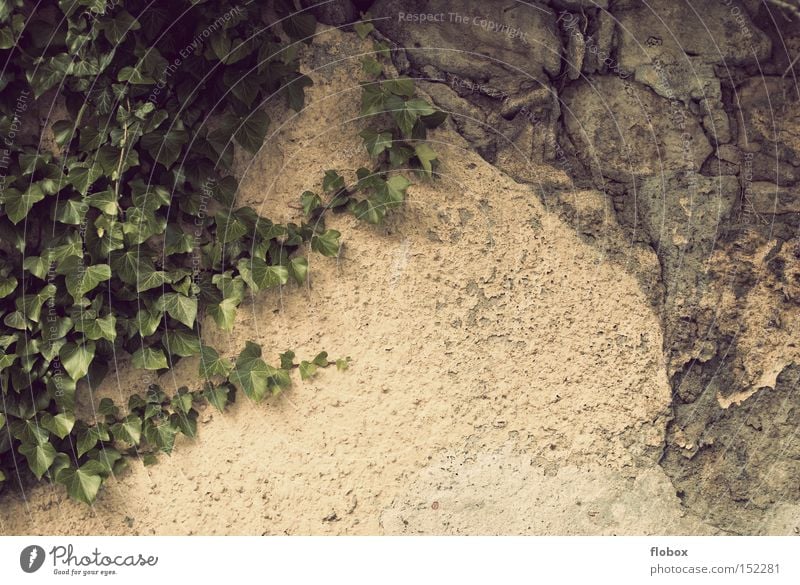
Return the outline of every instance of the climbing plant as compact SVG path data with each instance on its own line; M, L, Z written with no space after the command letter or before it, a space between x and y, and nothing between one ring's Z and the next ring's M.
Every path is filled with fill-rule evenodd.
M311 80L299 71L299 57L317 30L313 17L286 1L235 4L227 0L43 0L37 3L0 0L0 319L0 484L48 479L65 485L70 497L91 504L105 479L120 471L131 454L153 463L158 452L171 453L177 435L195 436L198 404L205 401L222 411L239 390L256 402L289 386L293 367L307 380L320 367L347 368L347 360L329 360L326 352L296 364L294 352L286 351L273 367L264 360L261 347L249 341L235 360L228 360L201 340L200 317L207 314L223 330L233 329L236 311L246 295L281 286L300 286L308 276L307 249L325 256L338 255L341 233L325 227L325 212L348 210L375 224L403 200L410 181L396 169L410 169L430 177L438 158L424 141L426 129L442 123L444 116L415 94L413 80L385 75L390 47L375 38L375 56L363 60L362 113L372 124L360 134L375 166L358 170L356 184L347 186L341 173L326 171L320 196L308 191L300 197L308 222L276 223L235 202L238 184L233 172L234 147L257 153L271 124L262 106L277 99L300 112ZM182 359L197 356L204 387L168 396L154 384L121 406L103 398L90 421L75 417L76 395L84 389L97 388L112 363L127 352L135 368L162 373ZM362 38L376 34L366 22L355 25ZM35 111L44 114L43 127L29 125Z

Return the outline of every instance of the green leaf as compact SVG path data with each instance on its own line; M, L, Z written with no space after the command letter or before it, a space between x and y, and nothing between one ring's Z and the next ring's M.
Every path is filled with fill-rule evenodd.
M162 319L162 312L152 309L140 309L133 321L140 335L145 338L148 337L154 333L160 324Z
M303 210L304 215L308 216L314 211L322 205L322 201L318 195L311 191L306 191L301 195L300 199Z
M157 300L154 306L158 311L165 311L173 318L190 328L193 327L197 314L198 302L196 297L189 297L176 293L166 293Z
M241 353L229 377L230 381L242 389L247 396L257 402L261 401L267 394L269 387L269 379L277 370L269 366L261 359L261 347L254 343L247 342L246 347Z
M163 339L163 343L168 353L173 355L177 355L181 357L188 357L196 355L201 352L200 341L196 333L177 330L167 330L165 337Z
M288 280L289 272L285 266L275 265L267 265L265 261L258 258L252 258L248 259L243 259L238 262L237 267L243 279L251 288L255 292L269 288L285 284Z
M298 41L302 41L308 44L312 42L316 27L316 20L314 16L308 12L299 12L293 14L281 22L282 27L292 40Z
M0 413L0 429L2 429L5 424L6 418L4 414L2 413Z
M170 128L166 133L160 132L155 132L145 135L140 139L139 144L157 161L169 169L180 157L183 146L189 142L189 134L183 129Z
M0 298L4 298L6 297L16 290L18 283L17 279L13 275L6 277L0 277Z
M237 240L247 234L249 231L247 227L236 214L226 211L221 211L215 217L217 226L216 230L217 236L221 243L228 243Z
M345 358L340 358L336 360L336 366L338 371L344 371L348 369L349 368L349 364L350 358L344 359Z
M326 170L323 179L323 190L326 192L334 192L344 188L345 185L343 177L333 170Z
M78 163L70 168L68 180L81 195L87 195L89 189L103 174L101 165L97 164L90 165L86 163Z
M168 368L167 358L162 350L157 348L145 347L137 350L132 357L132 363L135 368L149 370L156 370Z
M327 352L323 351L318 354L311 362L320 367L326 367L329 365L328 356Z
M381 193L388 203L397 204L401 203L405 198L405 194L407 187L411 185L410 181L401 175L394 175L387 180Z
M228 400L229 387L225 385L216 386L212 384L206 384L203 395L208 401L211 404L221 412L223 412Z
M364 40L374 29L374 24L367 22L353 22L353 27L360 39Z
M398 96L413 97L415 89L413 80L407 77L400 77L400 78L384 80L382 84L384 88L393 94Z
M68 292L77 300L95 288L102 282L109 280L112 274L110 266L106 264L97 264L86 267L84 270L77 270L66 275L66 284Z
M151 85L155 83L155 80L148 76L144 75L136 68L128 66L122 68L117 75L117 81L126 81L133 85Z
M63 440L70 433L75 423L75 417L70 413L65 412L53 416L48 413L43 414L40 420L42 426Z
M370 77L374 78L380 76L383 71L383 66L374 57L368 56L362 59L362 71Z
M135 445L139 444L141 436L142 424L141 418L135 415L130 415L110 428L115 440Z
M92 504L95 499L103 480L100 474L102 470L99 463L95 461L89 461L77 469L69 467L60 470L56 477L56 481L66 486L69 496L75 500L88 504Z
M51 264L44 258L37 256L29 256L24 259L23 264L23 268L33 275L42 280L45 280ZM0 290L0 297L7 296L2 294ZM13 282L17 282L15 278Z
M207 346L202 346L200 353L199 373L203 378L207 379L212 376L217 375L227 377L233 366L229 360L220 356L214 348Z
M145 424L145 436L148 442L155 444L161 450L167 453L171 453L174 447L175 438L179 429L172 421L165 419L161 422L157 423L152 420L148 420Z
M311 240L312 249L328 257L334 257L338 255L340 246L339 240L341 233L335 230L330 229L319 235L314 235Z
M59 352L61 362L65 370L72 380L77 381L81 379L87 375L91 364L95 355L95 343L91 341L83 344L78 344L71 342L64 345Z
M368 198L353 205L352 210L357 219L366 221L372 224L378 224L382 222L385 216L386 210L386 206L383 202L377 201L372 198Z
M375 83L362 85L361 116L369 116L384 111L386 104L387 95L382 88L380 83Z
M18 448L19 453L25 456L28 462L28 466L37 478L41 479L55 459L57 453L52 444L48 442L42 443L24 443Z
M95 341L101 339L105 339L113 343L116 339L117 334L116 327L116 317L111 313L102 318L82 319L77 319L75 323L75 331L82 332L87 339Z
M247 150L254 154L259 151L263 143L270 121L268 116L264 110L257 110L253 112L239 124L234 134L237 142Z
M316 373L317 367L316 365L310 362L306 361L302 361L299 366L300 375L302 380L306 380L312 377Z
M426 175L430 177L432 173L432 161L436 160L438 157L437 153L428 145L424 143L416 144L415 153L421 164Z
M240 301L235 298L227 298L217 304L210 305L207 309L208 314L212 316L217 325L222 329L226 331L232 330L235 322L236 310Z
M289 275L300 285L306 280L308 269L308 260L304 257L299 256L291 259L288 268Z
M280 355L281 368L287 370L293 368L295 356L295 352L291 351L292 350L288 350Z
M305 102L305 88L313 85L313 81L307 75L299 75L284 84L284 89L287 99L287 105L297 113L303 109Z
M128 32L141 29L140 23L130 13L123 9L112 18L99 18L100 24L99 28L103 31L106 38L112 45L118 45L124 38Z
M10 221L15 225L25 218L35 203L44 199L45 195L40 186L35 182L23 193L16 189L10 188L4 190L1 196L5 211Z
M94 448L98 441L106 441L110 439L106 424L101 423L88 428L84 431L78 434L77 447L78 456L80 457Z
M374 129L368 128L358 134L362 137L365 146L370 156L374 158L380 155L385 150L391 147L392 143L392 136L391 132L376 132Z

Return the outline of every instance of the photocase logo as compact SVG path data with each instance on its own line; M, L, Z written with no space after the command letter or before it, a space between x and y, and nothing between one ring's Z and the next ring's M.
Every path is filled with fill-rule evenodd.
M24 548L20 555L20 565L23 571L27 573L33 573L40 569L45 560L45 552L43 548L37 545L32 545Z

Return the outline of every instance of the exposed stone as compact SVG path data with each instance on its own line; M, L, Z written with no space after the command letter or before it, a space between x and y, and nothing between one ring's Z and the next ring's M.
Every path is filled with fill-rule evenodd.
M781 187L773 183L757 181L752 183L747 193L753 209L756 213L763 215L794 213L800 213L800 189Z
M609 76L595 77L568 86L563 95L565 126L570 139L578 150L585 165L597 174L628 182L635 176L653 175L667 171L698 170L713 150L699 123L679 102L672 102L653 94L640 84Z
M490 82L497 90L513 95L530 86L532 81L546 81L560 72L561 43L552 9L536 4L519 4L508 6L495 2L477 5L469 0L434 0L427 2L420 0L378 0L371 9L378 29L405 49L412 64L418 67L428 64L439 70L482 83ZM424 13L425 21L420 23L420 16Z
M305 8L309 8L309 12L319 21L325 24L333 26L340 26L354 22L359 19L358 11L355 5L349 0L335 0L331 2L320 3L319 0L301 0L301 6Z

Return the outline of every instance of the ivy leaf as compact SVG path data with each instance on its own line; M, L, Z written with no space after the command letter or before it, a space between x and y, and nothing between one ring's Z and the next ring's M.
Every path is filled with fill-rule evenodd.
M377 201L372 198L368 198L353 205L352 210L357 219L366 221L369 223L376 225L382 222L385 216L386 210L384 203Z
M247 150L254 154L258 152L262 145L270 122L269 118L265 111L261 110L256 110L240 122L234 134L238 143Z
M380 83L375 83L362 85L361 116L368 116L383 112L386 106L387 95L382 88Z
M307 75L299 75L283 85L287 100L287 105L297 113L303 109L305 101L305 88L313 85L313 81Z
M99 424L86 428L85 431L78 433L77 448L78 456L80 457L94 448L98 441L106 441L110 439L107 427L104 423L97 423Z
M168 368L167 358L162 350L157 348L145 347L137 350L132 357L132 363L135 368L149 370L158 370Z
M309 45L312 42L314 33L316 29L316 20L313 15L308 12L298 12L290 16L282 21L282 27L286 33L293 40L298 41L302 41Z
M102 482L101 471L102 473L102 465L95 461L90 461L78 468L68 467L60 470L56 476L56 481L66 486L69 496L75 500L91 505L95 499Z
M399 77L401 78L383 80L382 84L384 88L393 94L398 96L413 97L415 89L413 80L407 77Z
M383 71L383 66L374 58L370 56L366 56L362 61L362 71L367 75L373 78L380 76Z
M288 350L280 355L281 368L287 370L293 368L295 356L295 352L291 351L292 350Z
M410 181L401 175L394 175L387 180L382 190L381 194L389 203L398 204L402 202L405 198L405 194L406 190L411 183Z
M111 269L109 265L105 264L98 264L86 267L83 271L79 270L66 275L66 285L68 291L76 301L92 290L102 282L109 280L111 277Z
M304 215L308 216L318 209L322 204L320 197L311 191L305 191L301 196L300 200Z
M164 293L156 302L154 306L158 311L165 311L173 318L190 328L193 327L197 314L198 302L196 297L189 297L176 293Z
M155 444L161 450L167 453L171 453L174 447L175 438L179 428L168 419L156 423L153 419L146 421L144 428L145 436L148 442Z
M154 309L140 309L133 321L134 324L140 335L145 338L154 334L161 322L163 313Z
M244 259L240 260L237 266L242 277L248 285L252 288L254 292L286 284L289 274L288 270L285 266L275 265L267 265L265 261L257 258Z
M209 383L205 387L203 394L207 401L221 412L223 412L228 400L229 389L227 385L216 386Z
M142 74L137 68L128 66L121 68L117 76L117 81L127 82L132 85L151 85L155 83L155 80L148 76Z
M138 446L141 437L142 423L141 418L132 414L110 428L115 440Z
M329 365L328 356L327 352L323 351L318 354L311 362L320 367L326 367Z
M163 339L163 343L168 353L172 355L176 355L182 357L190 357L201 353L201 348L199 339L195 333L177 330L167 330L166 334Z
M5 189L2 195L2 201L6 213L10 221L15 225L25 218L35 203L44 199L45 195L38 183L34 183L23 193L16 189L12 188Z
M75 417L70 413L65 412L53 416L48 413L46 413L42 416L40 421L42 426L63 440L71 431L75 423Z
M86 338L95 341L101 339L105 339L113 343L116 339L117 334L116 327L116 318L113 313L109 313L108 315L102 318L86 319L78 319L75 324L75 331L83 332Z
M99 28L103 31L106 38L112 45L118 45L124 38L127 33L131 31L139 30L141 25L130 13L123 9L112 18L99 18L100 24Z
M369 33L374 30L374 24L367 22L356 22L352 24L355 31L361 40L365 40Z
M308 271L308 260L304 257L299 256L291 259L288 268L289 275L296 281L298 285L302 285L306 279Z
M6 297L16 290L18 283L17 279L13 275L6 277L0 277L0 298L4 298Z
M199 374L206 379L216 375L227 377L233 366L229 360L220 356L214 348L207 346L202 346L200 352Z
M189 142L189 135L184 129L172 128L165 133L157 132L144 135L140 140L139 143L156 161L169 168L177 161L181 154L183 146Z
M334 257L338 255L340 246L339 240L341 233L335 230L330 229L319 235L314 235L311 240L312 249L328 257Z
M261 358L261 347L253 342L247 342L245 349L241 352L229 377L230 381L241 388L247 396L257 402L261 401L268 392L268 380L275 373L275 369L267 365Z
M63 346L59 352L60 360L65 370L72 380L77 381L81 379L87 375L91 364L95 355L95 343L91 341L87 343L81 344L69 342Z
M236 312L239 302L236 298L227 298L216 304L210 305L207 310L217 324L222 330L229 331L234 327Z
M103 174L101 165L97 164L78 163L70 168L68 179L75 189L82 195L86 196L90 188Z
M336 360L336 366L338 371L344 371L348 369L349 368L349 364L350 358L345 359L341 358L340 358Z
M334 192L343 189L345 185L343 177L333 170L326 170L323 179L322 187L325 192Z
M86 204L99 210L108 215L115 215L118 211L116 197L113 191L109 190L106 190L87 196L84 200Z
M57 453L52 444L48 442L42 443L24 443L18 448L19 453L25 456L28 462L28 466L37 478L41 479L55 459Z
M310 362L306 361L301 361L299 368L300 374L302 380L306 380L312 377L316 373L317 367L316 365Z
M385 150L391 147L392 143L392 136L391 132L376 132L374 129L368 128L358 134L362 137L365 146L370 156L374 158L380 155Z
M415 149L415 153L421 164L425 173L429 178L432 174L432 161L436 160L438 157L437 153L426 143L421 143L416 145Z
M248 228L235 213L227 211L222 211L217 214L215 218L217 226L216 230L217 236L221 243L228 243L239 239L248 233Z

